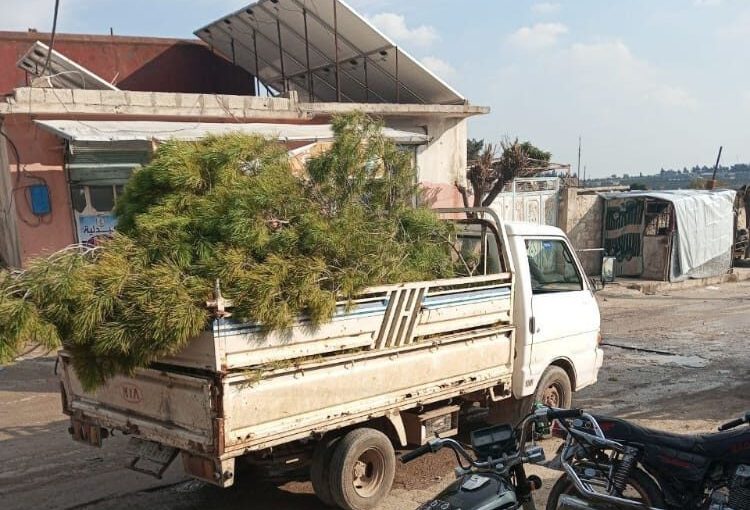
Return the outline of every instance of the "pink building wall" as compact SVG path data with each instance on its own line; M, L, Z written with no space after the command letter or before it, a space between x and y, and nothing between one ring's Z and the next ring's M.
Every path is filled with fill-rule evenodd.
M17 147L21 161L21 172L18 174L14 151L4 138L0 138L0 143L6 143L8 159L8 169L0 167L0 172L9 172L13 198L12 210L15 214L16 232L22 264L26 265L30 259L55 252L77 242L69 186L65 170L65 143L61 138L37 126L32 120L45 116L22 114L10 114L2 119L1 128ZM33 214L27 196L28 186L42 182L48 185L51 202L51 214L40 218ZM311 120L262 118L244 119L249 122L290 123L298 124L309 123L324 123L330 121L330 117L320 117ZM49 117L56 119L74 118L78 120L115 120L124 118L115 114L88 116L59 114ZM127 120L167 121L176 119L168 116L128 116ZM226 122L226 119L214 119L197 116L193 117L181 117L177 120L187 122ZM289 149L295 148L300 143L289 143Z
M26 260L31 257L55 251L74 242L75 237L67 183L64 173L64 148L60 139L36 126L29 116L12 115L5 118L2 127L3 131L14 143L18 149L22 171L17 173L17 168L14 151L8 146L8 157L13 200L12 209L16 215L17 234L19 238L21 259ZM50 190L51 212L48 216L38 217L32 213L28 196L28 186L45 182Z

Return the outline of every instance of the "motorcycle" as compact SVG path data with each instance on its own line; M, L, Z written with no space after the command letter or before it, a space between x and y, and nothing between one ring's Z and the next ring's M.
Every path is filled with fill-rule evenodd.
M541 407L526 416L515 429L510 425L498 425L471 432L471 446L466 447L454 439L446 438L437 438L414 450L403 455L400 461L407 463L427 453L435 453L445 447L452 449L457 457L456 480L432 500L420 506L418 510L509 510L521 508L525 510L536 510L531 491L541 488L541 479L534 475L526 475L524 464L539 464L545 461L544 449L534 443L535 424L544 425L555 419L565 419L580 416L580 411L555 409ZM526 447L529 437L532 445ZM473 451L474 456L470 455L467 448Z
M551 488L546 510L639 509L664 510L750 510L750 427L739 427L750 422L750 412L744 416L721 425L715 434L682 435L641 427L625 420L581 413L580 417L572 419L558 419L552 426L552 435L566 439L556 457L545 466L565 472Z

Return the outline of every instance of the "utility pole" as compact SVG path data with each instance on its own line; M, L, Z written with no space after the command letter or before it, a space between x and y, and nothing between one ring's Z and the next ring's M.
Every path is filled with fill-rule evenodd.
M581 136L579 135L578 156L577 171L576 173L578 181L580 185L580 179L581 153Z
M720 146L715 166L713 172L711 181L707 184L706 189L711 190L713 190L715 186L716 182L716 176L719 165L722 152L723 146Z

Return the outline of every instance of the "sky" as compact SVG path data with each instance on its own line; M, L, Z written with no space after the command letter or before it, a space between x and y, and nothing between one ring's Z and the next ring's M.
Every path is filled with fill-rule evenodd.
M557 1L509 0L349 0L350 5L475 104L492 107L489 115L469 119L469 136L495 143L507 137L523 139L551 152L555 161L577 165L578 137L582 139L582 172L585 165L587 177L658 172L662 168L679 168L714 164L719 145L724 145L722 163L750 162L750 2L743 0L561 0ZM194 30L251 2L246 0L61 0L59 32L110 33L129 35L191 37ZM51 26L54 0L0 0L0 30L24 30L31 26L46 32Z

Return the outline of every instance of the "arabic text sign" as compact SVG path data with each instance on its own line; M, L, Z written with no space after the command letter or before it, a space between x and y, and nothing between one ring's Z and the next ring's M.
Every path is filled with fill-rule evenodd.
M112 235L116 224L116 220L112 214L100 214L96 215L82 215L78 217L78 232L79 242L86 243L95 238L99 237Z

